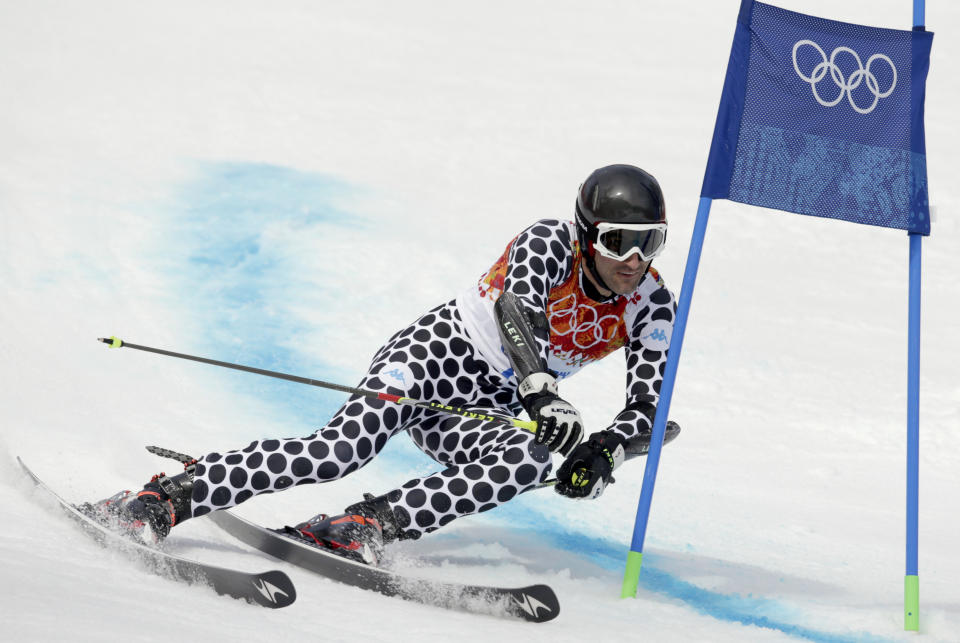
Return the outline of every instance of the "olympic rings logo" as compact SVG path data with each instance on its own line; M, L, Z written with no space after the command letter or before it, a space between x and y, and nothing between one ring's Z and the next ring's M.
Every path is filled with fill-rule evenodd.
M572 342L578 348L586 350L600 343L608 343L616 334L620 319L617 315L607 315L599 318L596 309L588 305L574 306L564 309L564 307L575 303L574 295L569 295L551 304L549 314L549 321L552 332L559 336L572 335ZM583 319L579 319L581 310L587 312ZM612 321L604 330L604 324Z
M838 47L833 50L829 58L818 44L810 40L801 40L794 44L792 56L794 69L800 78L811 85L813 95L820 104L826 107L836 106L846 95L852 108L860 114L866 114L873 111L881 98L889 96L897 85L897 70L890 58L882 54L873 54L864 65L856 52L848 47ZM810 75L806 76L799 68L797 57L798 50L805 45L815 48L822 58L822 62L816 65ZM872 72L870 67L877 61L885 61L893 72L893 81L886 91L881 92L877 78ZM824 79L828 71L834 83L840 90L839 95L832 101L824 100L817 92L818 83ZM851 54L856 61L857 69L846 79L836 62L837 55L844 52ZM859 87L863 82L873 95L873 100L869 107L863 108L856 104L852 92Z

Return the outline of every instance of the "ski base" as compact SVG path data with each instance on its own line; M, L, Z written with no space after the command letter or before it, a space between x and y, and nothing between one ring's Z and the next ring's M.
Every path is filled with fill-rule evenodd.
M116 533L87 516L61 497L43 482L18 456L19 464L37 486L57 501L65 514L79 524L82 529L104 546L120 550L142 562L154 573L163 577L194 583L203 583L209 585L219 594L244 600L268 608L281 608L291 605L296 599L296 591L292 582L286 574L280 571L269 571L261 573L250 573L212 565L184 558L135 542Z
M550 586L539 585L517 588L472 585L413 578L353 561L263 527L223 510L207 515L213 522L239 540L256 549L286 562L299 566L336 581L385 595L439 607L489 615L517 618L536 623L546 622L556 618L560 610L559 601Z

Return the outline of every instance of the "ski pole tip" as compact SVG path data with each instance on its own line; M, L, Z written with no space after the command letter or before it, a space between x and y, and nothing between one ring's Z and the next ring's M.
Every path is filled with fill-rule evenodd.
M110 348L117 348L123 346L123 341L115 336L111 336L110 338L98 338L98 341L109 345Z

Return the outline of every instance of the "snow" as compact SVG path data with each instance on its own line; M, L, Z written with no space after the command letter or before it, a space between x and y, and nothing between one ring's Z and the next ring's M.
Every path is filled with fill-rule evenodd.
M268 611L152 575L87 539L35 492L15 464L17 454L67 499L98 499L175 465L145 453L147 443L198 454L241 446L257 437L307 435L323 423L343 397L306 387L128 350L109 350L94 339L115 334L129 341L353 385L382 339L432 305L448 300L487 269L511 237L536 218L571 216L575 188L595 166L633 162L657 175L669 200L670 246L656 265L678 291L738 5L735 0L689 3L534 1L469 3L164 2L0 3L0 277L2 281L0 499L5 512L0 534L6 641L156 641L185 636L204 641L290 639L428 641L544 640L813 641L913 640L902 628L907 251L905 234L720 202L714 205L672 407L684 435L663 452L637 600L618 598L643 465L627 464L600 501L574 504L548 491L533 492L495 512L461 520L397 551L395 565L427 576L481 583L550 583L561 597L562 614L550 624L532 625L424 607L342 587L251 552L202 519L177 527L167 546L175 553L250 570L285 569L297 583L299 599L287 610ZM928 641L960 641L960 559L956 552L960 409L956 370L960 259L954 98L960 7L932 2L926 17L935 37L926 118L934 234L924 241L920 544L921 634ZM383 492L436 466L400 435L377 461L342 482L253 499L238 512L271 526L342 508L366 491ZM622 405L623 364L616 356L566 382L563 394L600 428ZM848 21L907 29L911 15L907 1L780 1L779 6Z

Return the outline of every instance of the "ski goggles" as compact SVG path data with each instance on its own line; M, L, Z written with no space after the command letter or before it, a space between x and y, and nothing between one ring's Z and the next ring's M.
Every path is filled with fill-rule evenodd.
M597 236L593 246L602 256L619 261L625 261L634 253L638 254L642 261L649 261L659 254L664 248L667 229L667 223L645 224L619 224L602 222L597 224Z

